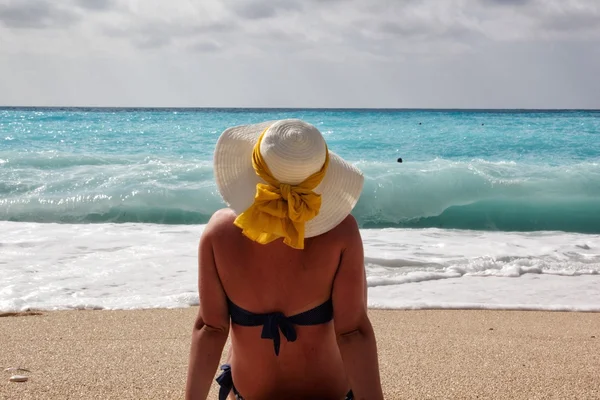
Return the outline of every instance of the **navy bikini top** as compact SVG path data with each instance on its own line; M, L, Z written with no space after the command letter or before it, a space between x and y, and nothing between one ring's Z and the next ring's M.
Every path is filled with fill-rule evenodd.
M281 342L279 330L289 342L295 341L297 336L294 325L316 325L326 323L333 319L333 306L331 298L322 304L310 310L292 316L286 317L282 312L276 312L260 314L256 314L246 310L234 304L231 300L227 299L232 323L242 326L258 326L263 325L261 338L273 340L275 353L278 356Z

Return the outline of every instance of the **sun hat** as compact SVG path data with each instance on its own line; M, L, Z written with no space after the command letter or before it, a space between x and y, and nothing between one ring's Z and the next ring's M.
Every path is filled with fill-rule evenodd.
M303 239L320 235L334 228L352 211L358 200L363 187L364 178L360 170L329 150L321 132L311 124L297 119L286 119L232 127L225 130L218 139L214 154L214 171L216 183L221 195L230 208L237 214L236 225L240 226L246 236L261 243L267 243L279 237L285 237L284 242L296 248L303 248Z

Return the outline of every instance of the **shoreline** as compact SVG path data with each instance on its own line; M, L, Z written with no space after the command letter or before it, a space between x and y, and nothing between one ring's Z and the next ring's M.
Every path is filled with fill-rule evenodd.
M599 399L600 392L600 313L591 312L480 310L392 310L370 309L369 314L373 323L378 344L382 382L386 399L477 399L551 398L556 399ZM4 372L0 384L0 399L183 399L187 367L191 329L198 307L171 309L36 311L0 318L0 368L21 367L31 370L29 381L24 383L8 382L9 373ZM218 398L214 383L209 398Z
M481 307L438 307L434 306L428 307L398 308L370 306L367 308L372 312L388 311L393 312L411 312L428 311L432 312L439 311L458 311L473 312L477 311L490 312L512 312L535 313L563 313L568 314L572 313L579 314L596 314L600 315L600 310L592 309L571 309L567 308L549 309L541 309L524 307L520 308L516 307L512 308L508 307L489 308ZM128 309L79 308L56 309L50 310L45 309L29 308L23 311L0 311L0 318L39 316L45 315L51 313L92 312L126 312L163 311L184 310L192 308L197 309L198 305L189 305L191 306L173 307L156 307Z

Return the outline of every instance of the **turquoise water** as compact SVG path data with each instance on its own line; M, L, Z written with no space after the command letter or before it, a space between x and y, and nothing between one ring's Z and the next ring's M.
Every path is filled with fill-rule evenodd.
M206 222L211 213L223 205L213 181L211 161L214 145L220 133L229 126L282 118L301 118L317 126L323 133L331 149L359 166L366 175L365 189L354 213L362 227L434 227L515 231L556 230L590 233L600 233L600 111L345 110L151 109L26 109L0 108L0 220L15 221L77 223L138 222L172 224L193 224ZM401 156L404 163L395 162Z

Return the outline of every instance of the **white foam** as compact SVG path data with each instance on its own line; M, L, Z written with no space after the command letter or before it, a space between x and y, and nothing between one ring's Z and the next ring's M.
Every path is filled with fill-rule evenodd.
M363 231L370 306L384 308L466 308L600 311L600 236L554 232L514 233L427 229L379 229ZM61 309L84 308L122 309L187 307L198 303L196 255L197 242L204 227L199 225L105 224L48 224L0 222L0 311L19 311L29 309Z

